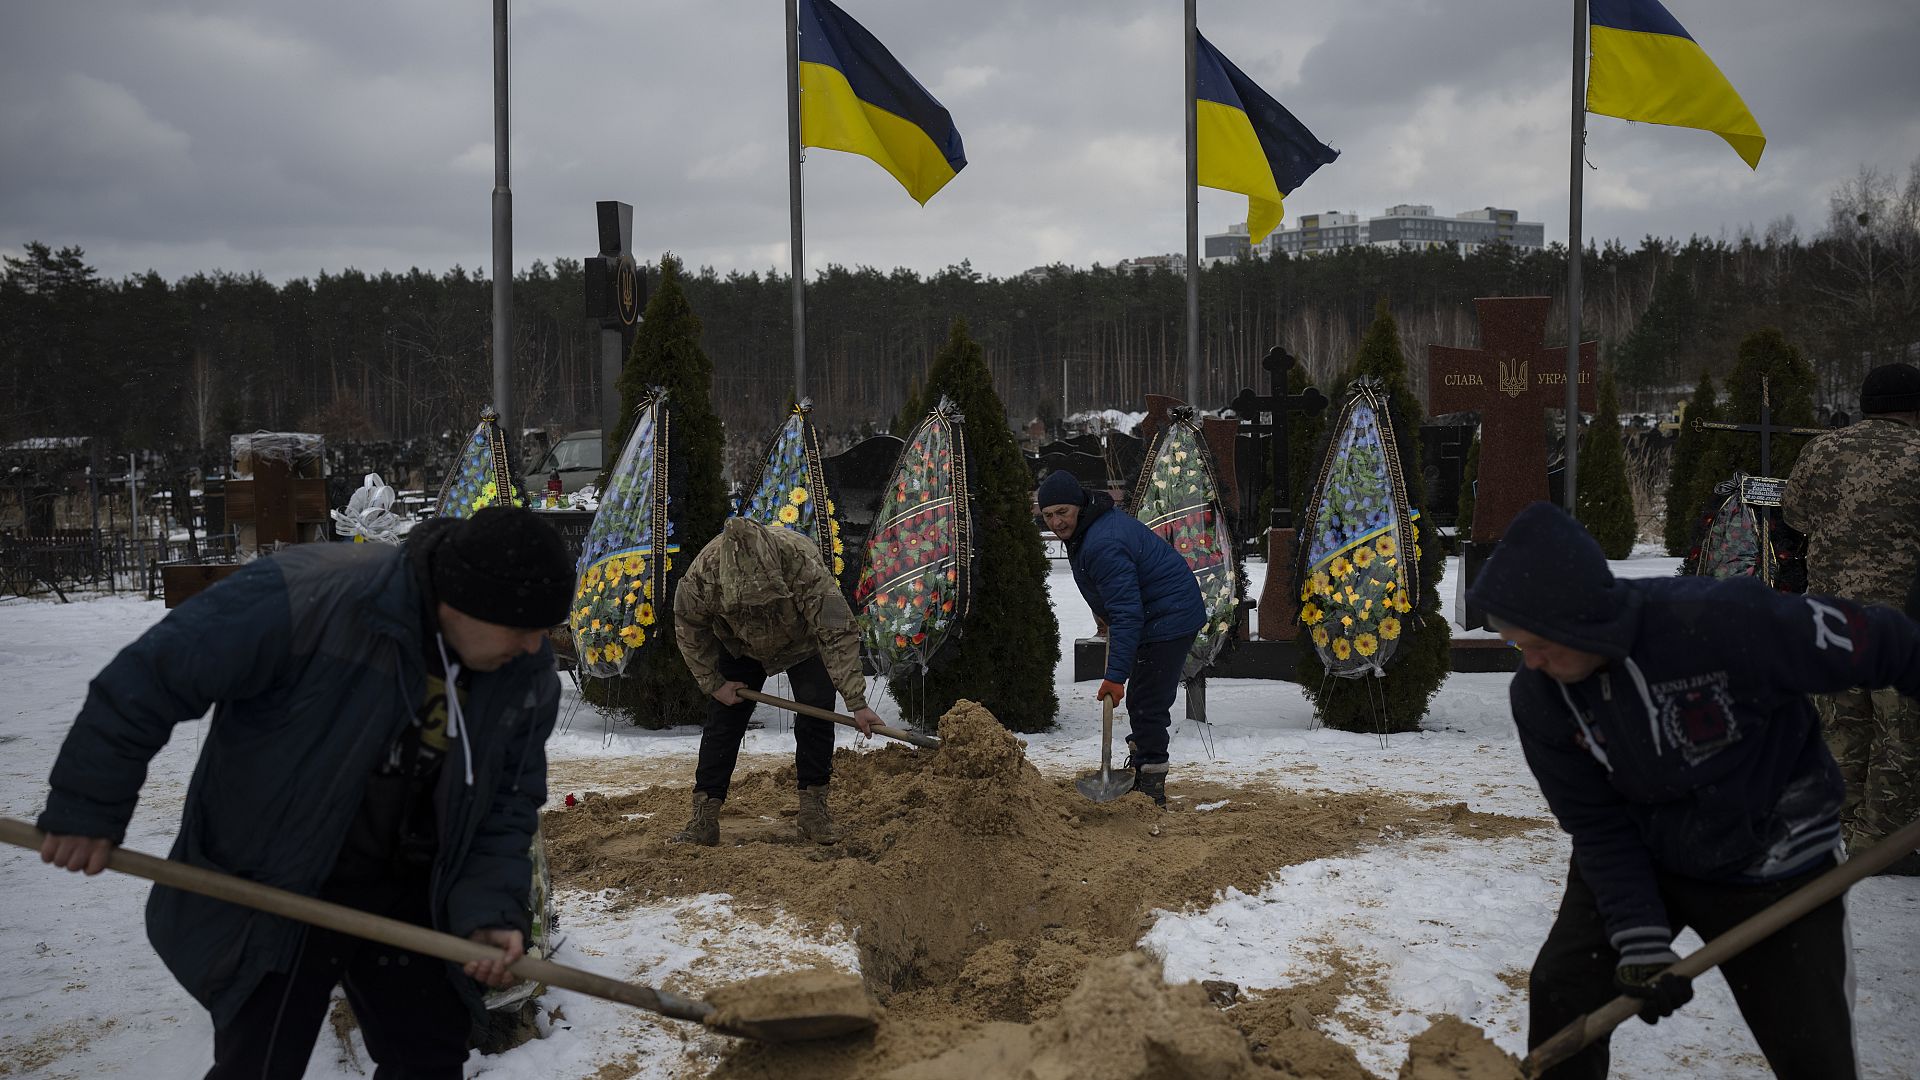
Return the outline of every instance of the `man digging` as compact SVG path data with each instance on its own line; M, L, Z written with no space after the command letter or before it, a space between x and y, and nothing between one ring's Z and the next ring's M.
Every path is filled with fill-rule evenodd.
M336 984L343 985L379 1076L458 1080L468 1056L467 1036L482 1007L479 983L505 988L529 927L530 846L546 791L545 742L555 722L559 692L546 628L567 618L573 569L560 535L525 509L487 508L468 519L438 518L413 531L404 550L383 545L304 544L256 561L169 614L101 670L53 768L40 828L47 833L42 860L97 875L124 836L151 761L179 724L213 711L186 800L172 859L466 937L501 951L465 968L171 888L155 887L146 906L149 939L174 976L212 1014L214 1063L208 1080L298 1078L306 1069Z
M1468 595L1524 658L1509 693L1523 751L1573 850L1565 897L1530 974L1529 1046L1537 1047L1568 1023L1623 992L1642 1000L1641 1017L1652 1024L1692 999L1690 980L1663 971L1676 960L1672 938L1688 925L1710 940L1834 866L1840 847L1842 779L1806 695L1857 686L1920 693L1920 627L1898 611L1834 597L1783 595L1753 577L1615 579L1597 543L1569 514L1539 501L1516 517ZM1721 966L1733 995L1770 1067L1784 1080L1834 1080L1856 1076L1844 897L1836 897ZM1603 1078L1609 1069L1608 1039L1603 1037L1544 1076Z
M1126 766L1135 770L1134 789L1164 807L1172 706L1187 655L1207 615L1193 571L1169 543L1131 515L1116 510L1105 492L1088 493L1071 473L1061 470L1050 474L1038 487L1035 498L1047 527L1065 544L1076 584L1095 615L1108 627L1107 669L1095 699L1128 704L1130 756Z
M830 711L837 688L863 735L882 720L866 704L858 632L850 609L815 545L802 534L736 517L695 557L673 597L677 642L687 667L700 688L711 697L698 755L691 820L672 842L714 846L719 842L719 816L755 704L736 695L739 689L759 691L772 673L787 672L795 701ZM794 725L799 807L795 824L805 838L827 845L841 838L826 806L834 739L832 722L796 715Z

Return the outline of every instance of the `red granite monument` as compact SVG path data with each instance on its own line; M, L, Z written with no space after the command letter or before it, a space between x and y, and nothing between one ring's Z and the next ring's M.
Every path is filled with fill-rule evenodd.
M1472 522L1460 522L1463 557L1460 597L1513 518L1530 503L1548 499L1545 409L1564 410L1566 402L1566 347L1542 346L1551 300L1547 297L1476 298L1481 328L1482 349L1429 345L1428 415L1474 411L1481 416L1481 443ZM1596 343L1582 342L1579 359L1579 408L1594 411ZM1460 602L1456 618L1469 629L1483 625L1484 620Z

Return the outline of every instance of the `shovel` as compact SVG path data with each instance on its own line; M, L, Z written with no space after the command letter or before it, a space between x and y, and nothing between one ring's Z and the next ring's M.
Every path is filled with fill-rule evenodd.
M701 1024L724 1034L775 1043L835 1037L874 1028L877 1022L875 1009L864 988L850 978L844 994L808 994L805 1009L784 1009L771 1004L764 1015L730 1015L716 1024L716 1007L709 1002L531 957L523 957L508 968L517 977L636 1007L667 1017ZM110 869L175 888L456 963L499 959L502 950L448 934L199 867L114 847L107 862ZM0 841L38 852L47 835L26 822L0 817Z
M1920 818L1740 923L1666 969L1667 973L1693 978L1735 956L1838 895L1857 882L1881 870L1920 847ZM1630 995L1621 995L1597 1010L1577 1018L1533 1050L1522 1062L1522 1071L1530 1080L1570 1057L1639 1012L1640 1002Z
M739 697L756 702L766 704L811 717L847 726L857 727L856 723L850 716L772 695L743 688L736 691ZM938 738L883 725L874 725L871 729L874 733L925 749L938 749L941 744Z
M1103 720L1100 770L1081 775L1074 783L1081 794L1099 804L1118 799L1133 789L1134 776L1126 771L1115 772L1111 767L1112 734L1114 706L1111 698L1103 698Z

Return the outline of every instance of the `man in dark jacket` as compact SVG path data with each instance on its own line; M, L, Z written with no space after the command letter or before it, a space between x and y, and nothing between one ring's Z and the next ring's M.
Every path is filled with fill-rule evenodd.
M213 708L171 858L438 929L501 948L500 959L454 966L165 887L153 888L146 913L150 940L175 977L213 1014L216 1061L208 1077L298 1077L305 1071L335 983L343 983L381 1077L458 1078L482 984L505 987L529 929L530 844L546 794L544 744L556 718L558 686L545 628L565 620L572 594L572 568L559 535L525 509L489 508L465 520L439 518L417 529L404 552L384 545L304 545L256 562L177 609L117 656L98 676L57 759L39 826L49 834L41 858L67 869L98 873L125 832L149 763L177 725Z
M1525 656L1509 691L1522 749L1574 850L1565 899L1531 972L1529 1045L1538 1045L1570 1021L1624 991L1642 999L1641 1017L1652 1024L1692 998L1689 981L1667 973L1675 933L1688 925L1710 940L1835 865L1843 784L1806 695L1852 686L1920 691L1920 628L1900 612L1832 597L1782 594L1751 577L1615 580L1596 541L1551 503L1534 503L1514 520L1468 597ZM1737 1002L1775 1074L1785 1079L1855 1076L1844 898L1835 898L1722 966ZM1546 1075L1556 1078L1606 1076L1609 1046L1604 1038Z
M1107 626L1107 669L1095 699L1128 702L1130 767L1135 770L1134 788L1164 807L1172 704L1185 660L1207 615L1192 570L1170 544L1132 516L1116 510L1105 492L1087 493L1073 475L1063 470L1052 473L1041 484L1035 497L1047 527L1065 543L1076 584L1097 618Z

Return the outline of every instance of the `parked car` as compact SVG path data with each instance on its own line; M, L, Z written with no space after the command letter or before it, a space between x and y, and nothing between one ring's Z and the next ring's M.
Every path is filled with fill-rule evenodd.
M570 494L594 482L604 467L604 442L601 429L585 429L572 432L557 441L527 474L526 483L536 497L547 491L548 478L557 470L560 476L562 494Z

